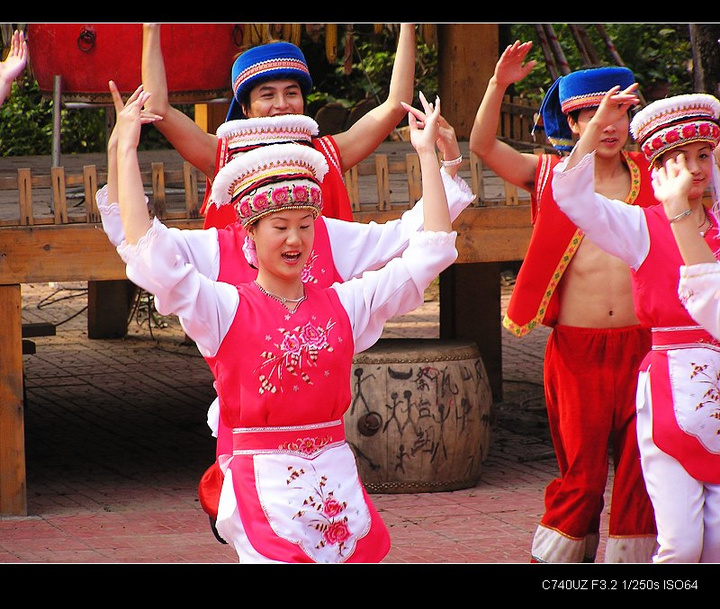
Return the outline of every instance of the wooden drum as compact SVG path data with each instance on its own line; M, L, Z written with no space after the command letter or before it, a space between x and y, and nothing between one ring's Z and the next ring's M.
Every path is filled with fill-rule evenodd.
M355 453L361 478L369 493L407 493L449 491L472 487L480 480L482 464L489 450L492 396L484 365L476 344L468 341L424 339L381 339L374 347L354 357L352 375L352 403L345 417L346 436Z

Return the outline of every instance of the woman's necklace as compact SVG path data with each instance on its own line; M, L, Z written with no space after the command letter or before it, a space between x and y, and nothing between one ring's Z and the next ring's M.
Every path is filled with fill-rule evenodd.
M297 306L301 303L307 298L305 293L301 297L294 299L283 297L270 292L265 289L255 280L254 283L263 294L277 301L286 307L289 304L293 304Z
M704 237L707 232L712 226L712 222L710 222L710 227L709 225L707 229L703 230L703 228L708 221L709 223L709 220L707 214L704 214L703 220L699 227L698 227L700 234L701 237Z

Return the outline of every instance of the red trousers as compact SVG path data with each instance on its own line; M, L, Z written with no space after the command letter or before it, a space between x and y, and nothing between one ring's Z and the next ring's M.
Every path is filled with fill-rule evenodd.
M608 476L609 456L613 459L614 477L608 534L612 537L649 537L656 533L653 510L643 480L637 441L635 397L639 364L650 349L650 332L637 326L617 329L601 329L558 326L553 329L547 344L544 364L545 392L549 423L559 468L559 476L548 485L545 496L545 513L540 524L574 540L598 534Z

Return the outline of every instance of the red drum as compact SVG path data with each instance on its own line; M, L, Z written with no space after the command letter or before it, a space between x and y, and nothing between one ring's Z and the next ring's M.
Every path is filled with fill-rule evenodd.
M114 80L123 94L132 93L141 82L142 24L29 24L27 29L29 62L43 96L53 98L54 76L61 76L61 100L66 103L106 105L112 103L108 88L108 80ZM231 97L231 70L234 59L241 50L243 27L239 24L164 24L160 30L170 101L174 103L202 103Z

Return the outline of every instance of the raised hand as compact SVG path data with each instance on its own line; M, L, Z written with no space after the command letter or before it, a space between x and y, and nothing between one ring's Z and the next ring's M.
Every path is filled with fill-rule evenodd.
M532 42L525 42L515 41L513 44L508 46L502 54L496 65L494 75L497 82L501 87L505 88L523 79L530 73L537 63L534 59L525 63L528 54L532 47Z
M0 105L3 103L10 93L13 81L18 77L24 68L27 62L27 45L22 32L15 31L12 36L10 50L4 62L0 62Z
M604 128L614 123L627 114L628 110L638 104L640 100L635 92L638 87L638 83L634 83L622 91L619 85L613 87L606 93L592 119L594 121Z
M686 165L684 154L680 154L673 158L668 158L661 167L653 169L652 176L652 184L656 198L663 204L668 219L674 218L679 214L689 209L689 202L688 197L693 181L693 177Z
M437 97L435 104L429 103L422 92L418 95L424 111L418 110L407 104L403 103L403 107L408 111L408 121L410 129L410 136L411 142L416 151L420 152L430 150L435 151L440 129L440 101Z
M26 65L28 53L27 48L27 44L24 38L23 32L15 31L12 37L9 53L4 61L0 63L0 77L10 83L19 76Z
M142 84L132 95L128 100L128 105L133 99L133 111L139 111L138 119L140 125L162 120L162 116L146 111L143 106L145 102L149 97L151 93L143 91ZM114 81L109 81L109 87L116 114L116 124L111 133L108 143L108 149L114 149L117 144L118 138L118 124L120 117L126 106ZM142 97L142 102L138 107L137 102Z

